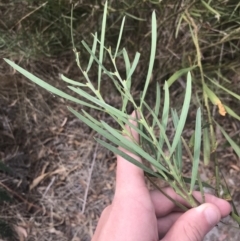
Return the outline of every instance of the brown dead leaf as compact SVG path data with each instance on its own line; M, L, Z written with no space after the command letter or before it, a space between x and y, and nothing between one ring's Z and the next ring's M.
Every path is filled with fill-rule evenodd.
M116 169L116 163L113 163L109 165L111 166L108 168L109 173L110 172Z
M68 118L66 117L65 117L61 125L61 127L64 127L67 122Z
M46 169L49 164L50 163L46 162L43 167L41 171L41 172L40 176L39 176L33 180L32 184L30 186L30 190L31 190L37 186L44 178L50 174L51 173L45 173Z
M57 230L53 227L52 227L48 229L48 232L52 234L57 234L55 235L63 236L63 233L62 232Z
M45 172L47 167L48 167L49 163L50 162L46 162L43 167L41 173L42 176Z
M48 164L49 163L46 163L43 168L41 175L34 179L31 185L30 186L30 190L32 190L34 188L42 181L47 177L62 173L65 175L67 175L67 171L65 167L63 166L59 167L59 168L52 172L44 173Z
M70 241L81 241L80 238L76 237L75 237Z
M44 157L45 153L46 155L46 150L45 146L41 146L43 147L41 149L38 153L37 159L39 160Z
M18 236L19 240L20 241L25 241L26 240L28 235L26 229L22 228L24 227L18 226L14 226L14 229Z
M35 123L38 124L37 118L37 114L35 113L32 114L32 115Z
M220 115L225 116L226 115L226 111L222 103L220 101L216 104L218 105L219 113Z
M237 166L233 164L231 165L230 165L232 169L239 171L240 171L240 168Z
M15 100L8 106L11 107L15 106L16 102L17 104L18 99Z
M59 173L63 174L61 173L67 173L67 171L65 167L63 166L60 167L54 171L49 173L49 176L52 176L56 174L61 174Z
M44 179L46 179L44 178L50 174L48 173L44 173L46 174L41 174L41 175L34 179L30 186L30 191L34 188Z

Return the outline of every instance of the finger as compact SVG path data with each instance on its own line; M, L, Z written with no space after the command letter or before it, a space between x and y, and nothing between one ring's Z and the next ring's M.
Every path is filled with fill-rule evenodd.
M174 224L179 218L179 217L183 215L183 212L175 212L171 213L165 217L159 218L157 220L158 230L159 238L163 238L165 235Z
M141 186L145 185L144 174L142 170L138 167L126 160L122 157L118 155L117 157L117 161L116 182L116 193L118 192L129 190L133 190L133 188L137 188ZM133 129L128 126L126 126L126 131L130 133L136 142L139 142L139 136L137 132ZM138 161L141 162L141 158L125 150L121 150ZM137 126L137 122L131 119L129 120L133 125ZM131 116L132 116L134 120L136 118L136 114L134 111ZM130 137L126 136L125 137L126 139L130 139Z
M221 217L221 213L217 206L213 205L214 204L205 203L196 208L193 208L182 215L175 223L166 235L162 240L162 241L173 240L196 241L202 241L206 234L220 221Z
M94 233L94 235L92 239L92 241L98 240L99 236L100 238L101 233L105 232L104 231L104 228L108 220L112 209L112 205L109 205L111 206L106 207L103 211L101 215L96 229Z
M174 204L174 203L161 193L158 191L152 191L151 193L151 197L153 205L154 205L155 211L157 217L162 217L174 211L183 211L178 207ZM230 204L226 201L222 199L218 198L213 195L209 194L205 194L205 202L215 204L220 209L221 213L221 217L225 217L226 216L230 213L231 209L231 208ZM162 190L173 199L183 205L190 208L189 204L181 197L177 194L176 194L172 188L166 188ZM196 199L200 202L202 202L202 196L200 192L194 192L193 194Z

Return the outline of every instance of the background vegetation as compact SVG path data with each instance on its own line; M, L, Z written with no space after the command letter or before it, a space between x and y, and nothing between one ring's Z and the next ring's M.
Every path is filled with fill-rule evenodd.
M147 97L150 104L154 95L156 82L163 86L165 80L180 69L196 66L192 71L196 101L192 103L192 109L195 113L201 82L202 75L210 87L226 105L230 106L236 114L240 115L238 101L211 83L208 78L214 79L223 86L236 93L240 94L240 3L236 0L223 1L219 0L209 1L198 0L194 1L153 1L129 0L124 1L109 1L108 17L106 32L106 46L115 46L117 41L122 18L126 15L126 20L122 44L127 50L132 60L136 51L141 53L139 65L135 73L133 85L133 93L139 93L143 88L148 66L151 36L150 29L152 11L155 9L157 17L158 38L155 68L151 80L152 85ZM76 66L72 46L70 18L71 4L67 0L37 1L15 1L5 0L0 3L0 56L11 59L35 74L47 79L56 86L65 87L59 80L57 74L62 73L71 78L83 79ZM19 153L27 153L34 152L31 139L43 134L43 130L39 125L56 125L55 115L62 104L49 94L45 94L17 76L14 80L9 81L13 71L0 59L1 97L0 101L1 107L2 133L1 142L1 157L6 165L11 166L12 159L17 158L19 164ZM80 60L83 66L88 64L87 54L80 44L82 39L89 43L93 42L90 34L101 30L101 23L104 1L91 0L93 1L73 1L74 7L73 30L74 39L77 50L80 51ZM20 177L14 177L8 173L2 172L5 178L24 181L30 186L39 175L39 170L45 161L43 156L36 163L31 156L27 162L32 173L24 180L24 171ZM222 118L213 107L212 114L224 127L227 132L240 144L239 129L239 121L228 116ZM11 194L21 203L27 202L40 204L41 194L38 189L34 192L27 187L22 187L20 194L24 193L24 198L16 198L19 193L16 188L10 186ZM180 77L171 88L171 97L176 108L182 102L185 79ZM238 158L233 153L232 161L222 164L227 174L231 165L233 170L238 171ZM223 148L229 146L223 142L219 153L224 156L230 154ZM12 218L3 220L7 223L15 223L15 228L20 226L18 222ZM109 100L113 105L117 106L118 102L113 93ZM194 118L188 118L188 126L194 126ZM110 85L103 88L103 94L111 91ZM21 143L22 138L26 135L31 140ZM48 169L53 170L55 166L52 162ZM97 71L92 73L92 78L97 77ZM74 234L68 234L68 240L73 238ZM125 71L124 66L120 67L119 71ZM16 173L16 165L11 167ZM42 236L37 240L46 240ZM217 136L220 143L222 136ZM80 240L85 240L79 233ZM48 186L49 181L42 185ZM60 135L53 131L53 135ZM27 219L26 214L21 214ZM17 182L12 180L10 184ZM11 128L6 127L9 123ZM26 208L22 212L26 212Z

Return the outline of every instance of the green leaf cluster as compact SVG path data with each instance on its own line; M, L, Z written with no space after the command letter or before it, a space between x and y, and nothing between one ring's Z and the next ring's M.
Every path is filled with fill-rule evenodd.
M122 35L124 28L125 18L123 18L116 47L113 54L111 47L107 48L104 43L105 37L108 6L106 2L104 10L101 35L99 40L96 32L93 36L93 43L91 48L85 41L81 41L83 46L90 56L86 70L81 66L79 58L79 53L74 45L74 50L77 64L86 80L86 83L80 83L61 75L63 81L69 84L68 88L80 97L78 98L74 97L56 88L30 73L11 61L6 59L4 60L15 69L32 81L48 91L63 98L84 106L89 107L97 111L104 112L110 116L118 123L120 130L114 128L102 120L98 120L93 117L83 109L80 113L69 106L69 110L83 122L103 137L102 139L97 138L96 141L111 151L125 158L125 159L143 169L147 176L160 178L164 180L182 197L193 207L200 203L194 198L193 191L197 188L202 192L202 201L204 201L204 194L203 187L208 187L212 188L208 183L202 182L199 173L199 165L202 151L205 165L209 163L210 157L215 150L216 144L212 130L214 120L209 116L209 127L202 124L202 107L198 108L196 113L194 133L191 139L192 148L184 138L183 133L189 111L192 94L192 79L190 71L197 66L194 66L178 71L165 82L163 90L165 98L161 98L161 89L158 83L156 85L156 102L153 109L148 104L146 98L154 66L157 44L157 24L155 11L152 13L151 36L151 49L149 59L147 74L143 90L139 97L140 103L136 102L132 94L132 79L140 58L140 53L137 52L132 62L125 48L120 49ZM178 78L187 73L185 96L180 113L171 108L169 88ZM121 108L116 108L107 103L101 94L101 90L103 75L108 77L109 81L112 81L122 100L122 104ZM185 177L182 171L184 163L182 155L185 150L192 164L191 177ZM210 99L212 103L221 106L217 97L203 81L203 94L205 99ZM97 88L90 79L89 73L94 62L98 65ZM124 79L120 74L116 63L118 58L124 62L126 71ZM217 123L224 135L239 156L239 148L221 127ZM113 65L113 70L107 69L104 65L104 57L107 53ZM171 121L174 128L174 136L171 141L167 135L167 129ZM136 142L131 132L127 130L126 125L130 127L138 133L140 137L140 143ZM121 150L126 150L141 157L145 162L141 163ZM131 105L136 112L136 118L134 118L127 113L127 106ZM151 118L147 118L143 110L147 110ZM134 125L129 120L134 120L138 125ZM161 99L163 102L163 108L161 109ZM128 140L123 136L129 136ZM208 7L204 1L201 2ZM156 134L157 129L160 135ZM231 110L227 108L229 114Z

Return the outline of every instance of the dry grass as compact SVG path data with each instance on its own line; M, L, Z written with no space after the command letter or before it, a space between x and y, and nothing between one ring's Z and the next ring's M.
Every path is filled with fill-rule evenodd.
M14 203L8 204L1 208L1 213L4 220L24 229L27 233L27 240L61 240L78 240L89 241L93 233L101 212L105 206L111 202L114 190L114 181L115 159L112 154L97 146L93 139L94 133L77 119L70 115L66 108L66 103L39 89L35 86L24 80L16 74L3 77L8 79L1 90L1 106L7 107L1 110L0 117L2 121L0 146L1 144L1 157L5 162L18 176L9 176L1 173L1 183L7 186L14 199ZM238 160L230 148L225 148L219 150L221 166L233 195L237 198L240 191L238 187L240 169ZM230 135L237 135L239 128L239 123L234 121L226 121L222 123ZM208 168L201 166L202 174L206 178L211 178L213 167ZM186 158L185 172L187 176L191 166ZM108 100L115 106L119 100L113 98ZM105 116L98 116L110 124L110 119ZM173 134L170 126L168 132L169 137ZM180 90L172 96L176 100ZM190 117L188 121L189 126L193 125ZM222 140L222 136L218 135L218 140ZM54 75L48 80L53 81ZM34 183L34 189L29 190ZM226 232L224 226L221 232Z
M217 2L211 7L220 14L219 19L199 1L179 1L177 5L174 1L154 5L154 1L131 1L119 2L109 0L109 15L107 27L107 45L114 47L117 40L122 17L127 14L127 19L123 37L122 46L126 46L132 56L137 50L142 54L138 84L141 85L141 80L146 73L146 64L149 58L150 22L151 11L155 8L158 18L158 49L156 66L158 66L153 76L155 81L165 80L167 76L182 68L196 64L197 58L196 49L189 28L196 29L204 70L207 75L220 79L219 74L228 78L240 72L240 65L237 59L239 51L239 33L240 7L235 0ZM26 64L29 60L46 61L52 58L69 57L72 49L70 30L70 6L68 0L54 0L45 5L43 0L36 3L19 1L13 3L9 0L4 0L0 7L0 12L3 17L0 23L1 42L0 54L14 60L23 60ZM86 57L80 43L82 39L91 41L90 33L100 30L103 7L100 1L93 0L86 3L76 1L74 12L73 28L76 47L81 51L83 63ZM199 74L198 69L195 73L197 79Z
M7 213L8 219L17 226L22 227L28 232L28 240L79 240L89 240L95 227L97 219L105 206L110 203L113 192L114 180L114 156L96 145L93 139L94 133L77 120L69 115L66 105L49 94L42 94L33 86L21 80L20 76L7 76L10 83L5 85L1 92L2 98L2 106L7 106L6 111L2 110L0 116L3 121L1 128L1 158L14 172L20 175L10 176L1 173L1 183L7 187L14 199L14 203L6 210L1 210L2 217L6 216L2 213Z

